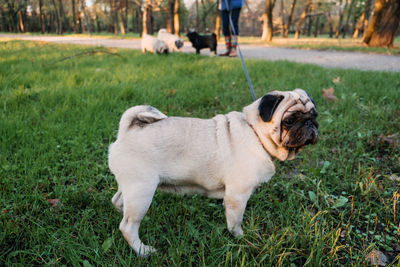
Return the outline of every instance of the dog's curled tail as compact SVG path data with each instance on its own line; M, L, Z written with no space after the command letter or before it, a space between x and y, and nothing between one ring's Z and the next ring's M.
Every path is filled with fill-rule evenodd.
M123 137L126 132L132 127L143 127L147 124L150 124L163 119L167 118L167 116L155 108L147 105L142 105L138 106L132 107L125 111L121 118L119 125L118 135L118 139Z

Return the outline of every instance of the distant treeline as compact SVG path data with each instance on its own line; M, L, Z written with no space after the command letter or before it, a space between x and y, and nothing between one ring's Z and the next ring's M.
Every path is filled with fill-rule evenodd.
M161 28L165 28L170 32L179 35L192 29L202 32L216 32L219 37L221 33L221 23L218 10L219 0L194 0L186 7L183 0L0 0L0 31L5 32L34 32L63 34L73 32L78 33L109 32L116 34L124 34L131 32L142 34L151 34ZM365 44L373 46L392 46L399 27L400 17L400 0L354 0L255 0L247 1L242 11L240 21L240 29L241 35L259 36L266 41L271 41L273 37L279 35L286 37L292 32L297 39L304 35L316 37L321 34L326 34L333 38L343 38L347 37L362 38Z

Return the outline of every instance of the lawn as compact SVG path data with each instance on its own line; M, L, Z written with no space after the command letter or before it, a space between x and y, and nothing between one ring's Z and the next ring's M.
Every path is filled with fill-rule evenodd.
M250 198L243 221L244 237L237 240L227 232L222 201L196 195L189 197L157 192L140 228L141 239L159 250L149 258L137 258L122 236L118 228L121 217L110 202L118 187L107 166L107 151L109 144L115 140L120 117L127 108L140 104L151 104L170 116L190 116L207 118L241 108L252 101L239 59L203 57L192 54L171 54L167 56L146 55L130 50L107 50L88 53L95 48L20 41L0 42L0 265L17 265L152 266L166 265L189 266L228 266L281 265L286 266L365 265L372 253L383 253L392 264L399 264L400 181L400 78L398 73L330 69L282 61L278 62L247 60L248 69L258 97L271 90L306 89L318 104L320 137L316 145L308 147L292 162L276 162L277 172L270 182L260 186ZM336 90L337 102L329 102L322 97L321 89L331 87Z

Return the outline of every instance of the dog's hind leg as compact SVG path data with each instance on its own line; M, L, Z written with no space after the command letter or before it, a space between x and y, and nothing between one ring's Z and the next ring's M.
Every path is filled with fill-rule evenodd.
M112 202L114 206L118 211L118 212L122 213L123 211L123 200L122 193L119 188L118 191L114 196L113 195Z
M135 174L134 180L130 179L128 184L126 184L122 187L123 209L123 218L119 227L125 239L134 250L138 256L146 256L151 253L156 251L155 249L142 243L139 237L139 230L140 224L150 205L155 191L159 182L158 178L152 177L137 177Z

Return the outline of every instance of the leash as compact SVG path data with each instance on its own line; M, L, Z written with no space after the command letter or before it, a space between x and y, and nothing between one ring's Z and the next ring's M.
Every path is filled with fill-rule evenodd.
M251 81L244 59L239 46L239 41L237 44L237 49L239 56L241 60L242 66L244 70L247 81L252 95L253 101L256 101L257 98L256 97ZM228 12L229 18L230 23L233 34L234 35L238 36L236 33L236 31L233 25L232 17L230 12ZM229 8L228 0L224 0L228 11L231 11L230 6Z

